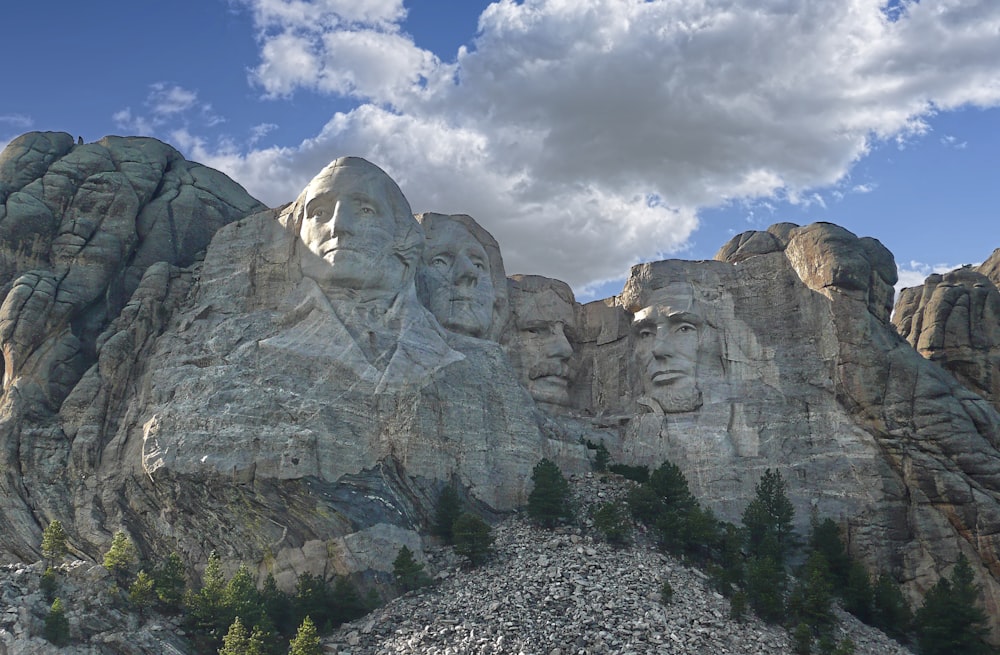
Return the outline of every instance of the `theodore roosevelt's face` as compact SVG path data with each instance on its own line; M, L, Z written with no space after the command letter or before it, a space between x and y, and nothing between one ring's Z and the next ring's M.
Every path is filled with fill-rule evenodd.
M314 179L306 189L301 239L310 251L329 264L329 270L324 272L322 281L335 286L358 289L396 289L400 283L405 264L392 252L397 225L393 210L377 178L379 171L370 171L346 166L334 168L331 174Z
M533 293L523 292L512 295L511 300L515 317L515 330L511 338L512 358L524 384L533 398L538 402L562 406L570 405L571 361L573 349L569 340L575 329L575 314L573 306L552 290L544 290Z
M429 310L446 329L475 337L483 337L491 327L493 319L493 308L496 297L491 275L490 264L485 250L478 240L461 223L451 220L444 220L435 223L433 228L427 229L422 268L420 272L421 284Z
M635 354L643 394L657 403L665 414L692 411L701 406L701 395L697 382L697 374L700 334L704 321L694 310L691 294L665 288L654 296L652 303L635 313L633 324L633 331L636 345Z

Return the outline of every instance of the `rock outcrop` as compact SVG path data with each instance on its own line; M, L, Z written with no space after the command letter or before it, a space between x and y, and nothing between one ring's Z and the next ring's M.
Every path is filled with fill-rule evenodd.
M1000 291L997 286L1000 275L1000 249L978 269L968 266L943 274L932 274L921 286L903 289L897 302L893 320L897 330L921 355L940 364L968 388L991 402L1000 410Z
M75 556L95 560L118 528L126 530L149 558L176 551L195 567L215 549L229 565L245 561L289 587L299 573L351 573L370 583L384 582L400 544L422 555L421 536L441 488L453 483L470 504L492 518L525 502L533 464L547 456L571 473L588 469L587 441L603 443L618 462L656 467L666 458L683 467L695 495L722 517L736 522L766 469L782 471L803 534L814 515L836 519L869 569L892 572L915 602L964 553L974 562L989 612L1000 617L1000 412L939 364L927 360L894 331L890 318L896 273L892 256L879 242L824 223L801 227L786 223L737 236L709 262L662 261L635 266L620 296L580 305L564 283L528 274L504 279L503 259L494 239L469 216L425 214L416 220L402 191L385 173L367 161L346 157L329 164L288 206L266 210L221 175L180 159L172 149L149 139L111 139L81 147L64 135L32 135L15 140L0 159L0 195L5 201L0 263L9 274L0 316L0 346L4 351L4 391L0 403L0 513L12 528L0 534L0 554L23 562L37 559L41 526L60 518ZM946 293L927 317L961 306Z

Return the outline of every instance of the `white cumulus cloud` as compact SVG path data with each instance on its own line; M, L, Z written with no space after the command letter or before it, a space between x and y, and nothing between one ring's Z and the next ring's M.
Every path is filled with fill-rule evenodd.
M367 157L393 174L417 211L467 212L499 238L509 271L542 273L568 281L576 288L624 275L629 264L678 252L697 227L698 210L735 201L778 199L823 204L822 190L844 183L851 168L879 140L906 141L926 132L930 115L968 105L1000 105L1000 3L983 0L899 1L887 12L884 0L762 0L750 3L739 0L501 0L486 7L471 47L442 60L405 33L405 8L397 0L241 0L255 13L261 57L251 76L265 94L284 97L302 89L354 99L355 108L335 115L313 137L296 144L259 150L201 147L196 158L222 168L268 204L287 202L331 158L349 153Z

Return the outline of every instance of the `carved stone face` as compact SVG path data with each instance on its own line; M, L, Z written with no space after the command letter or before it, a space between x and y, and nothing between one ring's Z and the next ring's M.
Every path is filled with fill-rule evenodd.
M496 297L491 275L490 264L486 251L477 239L461 224L456 221L437 221L432 229L428 230L421 272L421 291L429 310L446 329L475 337L483 337L492 325L494 301Z
M300 237L308 249L329 265L320 270L311 270L309 275L324 283L343 288L398 290L402 284L407 266L393 250L397 223L392 204L385 191L386 181L394 184L383 172L373 166L353 165L334 167L330 173L317 176L304 190L304 213Z
M687 285L672 285L658 291L653 297L651 304L636 312L633 321L633 332L636 344L635 359L639 373L643 395L657 403L664 413L676 413L692 411L700 407L702 402L697 380L700 334L705 321L694 309L693 295Z
M532 293L527 292L511 293L512 308L515 318L514 331L509 338L511 357L525 387L537 402L563 406L570 405L571 366L570 361L574 351L569 340L576 328L574 306L551 289L543 289Z

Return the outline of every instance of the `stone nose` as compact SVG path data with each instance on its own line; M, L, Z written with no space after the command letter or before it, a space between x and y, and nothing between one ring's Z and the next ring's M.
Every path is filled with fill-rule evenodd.
M655 357L660 358L666 358L675 354L675 345L669 334L666 331L658 329L654 339L652 352Z
M357 226L357 218L350 208L348 204L338 201L334 206L332 216L329 224L331 228L332 236L336 237L355 234Z
M571 357L573 352L572 347L566 336L563 323L559 322L553 325L550 337L547 343L547 354L551 357L565 361Z
M477 286L479 277L479 271L469 257L459 254L455 259L453 266L453 281L457 286L472 287Z

